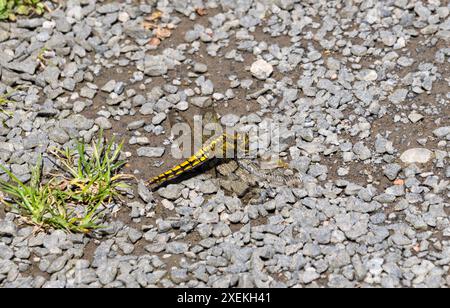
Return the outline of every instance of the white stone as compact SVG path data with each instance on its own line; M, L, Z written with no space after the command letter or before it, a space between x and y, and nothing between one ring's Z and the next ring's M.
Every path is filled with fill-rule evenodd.
M161 202L161 203L164 207L165 208L171 211L174 210L175 207L173 203L168 200L163 199Z
M129 21L130 17L128 13L124 12L121 12L118 14L118 18L120 22L124 23L128 21Z
M424 116L416 112L412 112L408 117L409 119L412 123L416 123L422 120L423 118L424 120Z
M175 106L176 109L181 111L185 111L189 109L189 103L186 101L182 101L180 102L176 105Z
M436 137L441 138L445 137L450 134L450 126L446 126L448 127L441 127L437 129L433 132Z
M269 63L264 60L259 60L255 62L254 62L252 66L251 67L251 71L252 75L258 79L263 80L267 79L268 78L272 75L273 71L273 66Z
M83 17L82 7L80 6L74 6L68 10L66 14L67 17L72 18L76 20L81 20Z
M369 10L366 17L366 21L370 24L373 24L379 20L380 20L380 16L379 11L378 9L372 9L370 10Z
M163 122L164 122L167 117L167 116L163 111L162 113L158 113L152 120L152 124L155 125L159 125Z
M427 149L423 148L414 148L408 150L402 154L400 158L402 162L406 163L407 164L413 164L417 163L422 164L428 163L432 158L433 156L433 152Z
M406 89L399 89L389 96L389 100L394 104L399 104L405 101L406 98L408 94L408 90Z
M359 79L365 81L375 81L378 79L378 75L376 71L374 70L364 69L366 70L362 70L359 75Z
M166 149L162 148L144 147L143 148L139 148L137 151L138 156L141 157L158 158L163 156L165 152L165 150Z
M303 274L302 277L303 283L308 284L320 278L320 276L316 271L314 268L307 268Z
M236 115L232 114L227 114L222 117L221 122L224 125L228 127L232 127L236 125L240 120L240 117Z

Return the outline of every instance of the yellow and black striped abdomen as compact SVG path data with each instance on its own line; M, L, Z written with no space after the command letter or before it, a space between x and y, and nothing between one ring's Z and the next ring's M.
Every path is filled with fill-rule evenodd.
M226 136L225 134L212 141L206 146L201 149L187 160L180 164L167 171L152 179L147 183L150 185L154 185L159 186L170 180L171 180L201 165L207 161L215 156L215 152L218 145L226 143L225 142L227 134Z
M175 178L201 165L207 161L211 156L211 145L206 147L198 151L198 152L182 163L165 172L154 178L149 181L149 185L161 185L166 182Z

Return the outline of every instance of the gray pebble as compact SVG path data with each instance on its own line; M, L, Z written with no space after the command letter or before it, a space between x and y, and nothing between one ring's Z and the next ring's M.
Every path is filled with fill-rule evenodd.
M160 148L146 147L142 147L137 150L137 155L140 157L159 158L163 156L165 152L165 148Z

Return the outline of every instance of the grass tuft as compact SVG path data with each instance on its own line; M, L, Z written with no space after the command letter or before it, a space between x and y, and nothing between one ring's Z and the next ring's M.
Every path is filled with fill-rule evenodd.
M79 142L75 151L67 149L54 149L51 153L54 158L58 159L61 165L62 174L52 176L48 179L44 178L42 172L43 168L42 157L40 156L36 165L33 169L31 179L28 184L23 183L6 168L0 165L1 169L10 176L11 182L0 180L0 189L9 199L3 198L2 203L16 210L24 217L27 222L42 228L50 228L63 229L69 232L88 233L104 227L100 224L105 214L103 209L108 204L120 200L118 189L128 187L124 181L130 177L119 173L125 162L118 160L123 143L116 147L113 141L106 143L101 136L92 146L90 155L83 143Z
M0 20L4 20L8 19L14 21L17 15L28 15L33 14L42 15L45 10L45 6L41 0L0 0Z

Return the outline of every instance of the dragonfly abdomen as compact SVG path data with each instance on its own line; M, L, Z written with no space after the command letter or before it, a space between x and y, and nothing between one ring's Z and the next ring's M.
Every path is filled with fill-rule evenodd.
M180 164L165 172L154 178L149 181L149 185L156 185L154 184L160 185L181 175L201 165L207 161L211 156L212 151L216 145L217 141L215 140L205 147L200 150L188 159Z

